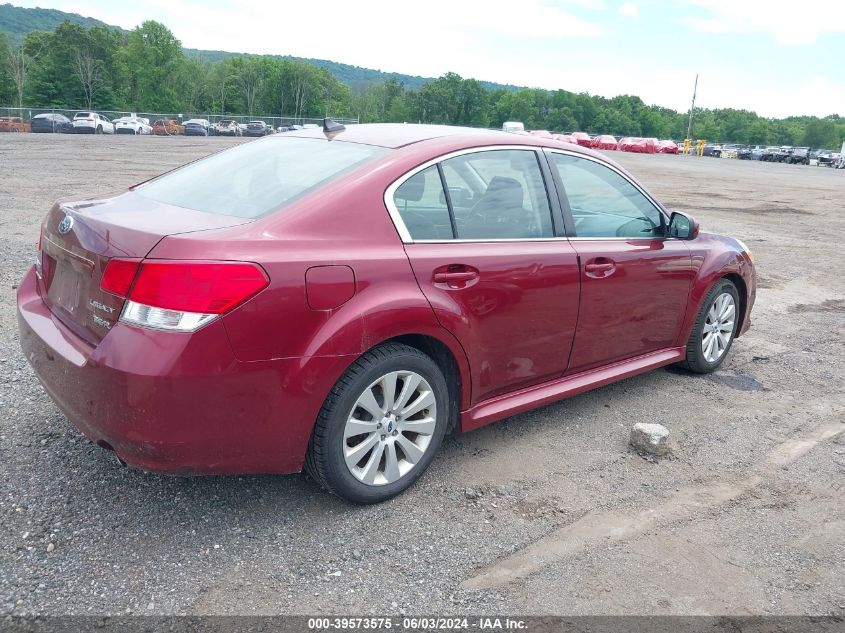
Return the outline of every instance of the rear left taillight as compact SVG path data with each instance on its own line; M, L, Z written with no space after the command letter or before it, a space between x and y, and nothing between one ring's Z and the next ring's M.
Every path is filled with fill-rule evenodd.
M102 290L127 298L120 321L144 327L187 332L194 331L217 317L230 311L256 295L269 284L269 280L261 267L253 263L237 262L211 262L138 260L111 259L106 267L101 284Z

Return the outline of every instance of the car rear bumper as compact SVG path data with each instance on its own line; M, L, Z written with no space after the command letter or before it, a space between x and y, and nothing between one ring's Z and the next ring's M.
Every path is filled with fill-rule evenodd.
M175 474L291 473L300 471L313 423L332 384L352 359L345 357L297 358L245 363L235 359L222 320L218 320L192 334L161 332L117 323L95 348L78 338L53 315L41 299L34 269L30 269L18 289L18 318L22 350L48 394L72 423L92 441L114 451L123 462L142 469Z
M115 133L118 134L128 134L133 135L137 134L136 130L132 128L129 128L119 127L115 129Z
M202 130L196 130L188 128L186 128L184 134L187 136L207 136L208 134L206 131Z

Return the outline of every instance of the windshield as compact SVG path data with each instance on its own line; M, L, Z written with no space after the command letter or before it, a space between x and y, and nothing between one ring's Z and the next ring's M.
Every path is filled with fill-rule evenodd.
M134 189L139 195L166 204L213 213L248 218L258 218L281 208L339 176L366 162L386 154L389 150L379 147L319 139L272 137L264 140L247 143L190 164L155 179Z

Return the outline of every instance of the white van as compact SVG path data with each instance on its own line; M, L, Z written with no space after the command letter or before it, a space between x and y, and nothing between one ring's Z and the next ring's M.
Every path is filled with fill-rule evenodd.
M521 132L525 132L525 128L523 123L514 121L503 122L502 130L506 132L516 133Z

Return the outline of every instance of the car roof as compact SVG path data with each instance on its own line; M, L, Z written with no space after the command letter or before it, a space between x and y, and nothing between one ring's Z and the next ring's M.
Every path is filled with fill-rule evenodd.
M354 124L333 135L333 139L349 142L373 145L389 148L397 148L431 139L455 136L470 136L477 137L481 140L489 139L507 143L514 138L511 134L497 130L493 130L455 126L418 124ZM325 138L323 130L320 128L295 130L290 136L295 136L317 138ZM520 142L530 138L539 138L520 136Z

